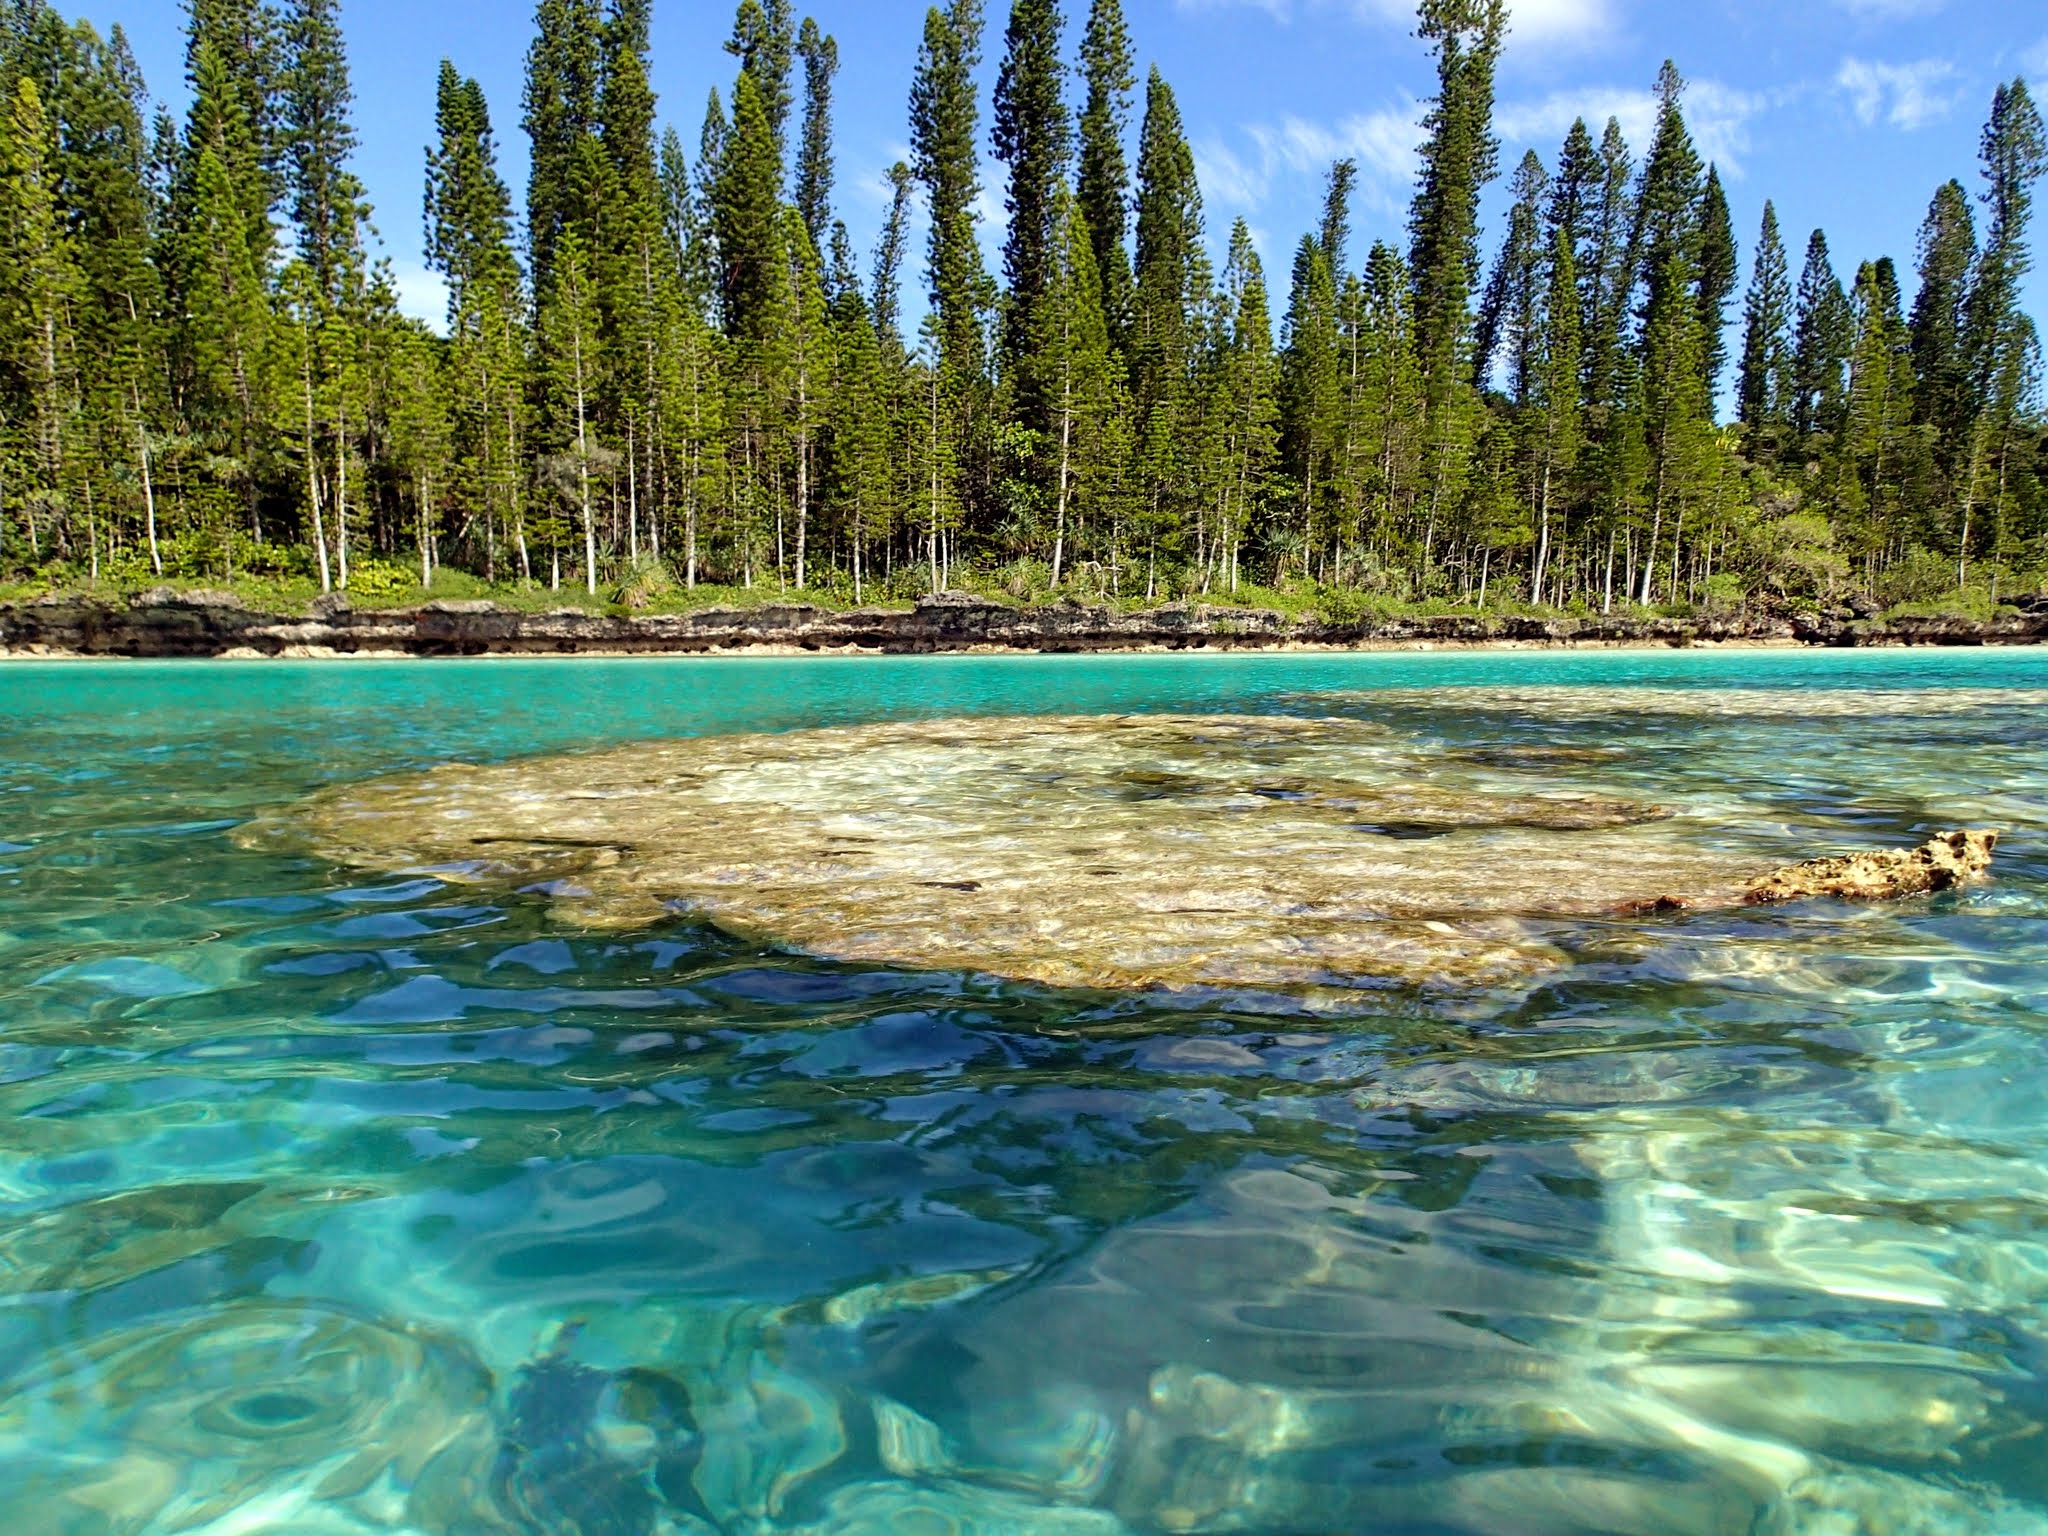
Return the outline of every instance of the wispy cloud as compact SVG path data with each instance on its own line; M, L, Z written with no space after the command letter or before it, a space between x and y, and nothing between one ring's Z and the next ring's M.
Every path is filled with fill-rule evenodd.
M1579 48L1607 43L1619 35L1621 27L1614 0L1509 0L1510 32L1513 43L1543 47ZM1415 7L1411 0L1349 0L1355 11L1406 27L1414 25Z
M1895 20L1931 14L1942 9L1947 0L1835 0L1837 7L1860 17L1882 20Z
M1869 127L1881 121L1910 132L1942 118L1956 105L1959 93L1954 87L1957 68L1946 60L1929 59L1898 65L1845 57L1835 77L1834 85L1847 99L1858 121Z
M1584 118L1597 140L1608 118L1615 118L1639 157L1647 149L1655 129L1659 103L1651 90L1597 86L1557 92L1537 100L1505 103L1496 113L1496 129L1506 141L1552 152L1576 118ZM1740 178L1750 145L1748 123L1771 104L1766 96L1705 79L1689 82L1683 102L1687 125L1702 157L1717 164L1727 176Z
M1244 211L1259 208L1270 190L1271 171L1261 156L1248 159L1219 139L1211 138L1194 145L1198 179L1206 205L1228 210Z
M1232 9L1254 9L1263 11L1282 23L1292 20L1293 0L1174 0L1175 9L1183 14Z
M1390 211L1404 207L1416 170L1420 107L1410 100L1374 112L1350 115L1334 123L1318 123L1291 114L1273 122L1247 124L1241 131L1246 144L1235 146L1214 135L1196 144L1195 152L1205 200L1220 211L1245 212L1262 206L1279 177L1320 176L1334 161L1349 158L1359 162L1361 202Z
M1515 43L1532 47L1583 48L1611 41L1620 31L1616 0L1510 0L1510 29ZM1410 28L1415 22L1414 0L1175 0L1176 9L1185 14L1231 9L1261 10L1283 25L1310 12L1346 11L1359 19Z
M448 291L444 278L418 261L395 259L390 263L390 275L398 309L402 315L421 321L438 333L445 332L448 307Z

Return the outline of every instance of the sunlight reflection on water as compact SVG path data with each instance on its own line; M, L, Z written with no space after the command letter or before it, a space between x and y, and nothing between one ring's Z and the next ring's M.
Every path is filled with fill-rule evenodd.
M0 1504L25 1536L294 1533L1462 1532L2025 1536L2048 1525L2048 1077L2042 1059L2048 952L2045 664L2028 654L1836 656L1757 654L198 667L11 666L0 671L0 1138ZM680 919L629 932L581 930L532 894L370 876L231 835L319 787L438 763L680 735L1019 712L1358 713L1493 771L1573 752L1572 780L1625 800L1709 789L1827 845L1898 842L1963 821L2006 829L1995 883L1890 910L1795 907L1568 935L1566 966L1482 1006L1398 988L1311 1013L1283 998L1063 990L870 963L825 963ZM1597 701L1649 685L1682 695L1638 694L1618 731ZM1705 687L1747 690L1748 706L1685 707Z

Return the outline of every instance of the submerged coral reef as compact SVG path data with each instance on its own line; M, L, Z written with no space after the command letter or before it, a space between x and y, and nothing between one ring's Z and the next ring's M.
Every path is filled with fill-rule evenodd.
M579 925L629 929L686 910L738 934L840 959L977 972L1060 986L1300 989L1380 983L1464 987L1509 983L1555 967L1564 932L1626 913L1740 905L1756 876L1801 852L1768 812L1734 802L1674 806L1614 797L1570 780L1583 758L1435 752L1426 738L1359 719L1164 716L1026 717L884 724L658 742L487 766L457 765L325 792L305 808L305 825L320 853L346 864L540 890ZM275 823L246 834L257 841L303 834Z

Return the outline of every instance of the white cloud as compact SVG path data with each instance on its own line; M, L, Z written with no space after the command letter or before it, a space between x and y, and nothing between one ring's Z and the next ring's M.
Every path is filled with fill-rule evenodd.
M1194 146L1204 199L1220 210L1239 212L1260 207L1280 174L1320 176L1335 161L1348 158L1358 161L1362 202L1389 209L1404 208L1416 170L1416 150L1421 138L1419 106L1411 101L1369 113L1354 114L1330 125L1290 115L1275 122L1249 124L1242 131L1250 146L1241 150L1213 136Z
M1554 93L1539 100L1505 104L1496 111L1495 127L1506 142L1533 147L1552 157L1574 119L1583 117L1597 142L1609 117L1616 119L1638 159L1647 150L1655 130L1659 104L1653 91L1610 87L1593 87ZM1750 143L1747 123L1769 105L1766 97L1705 79L1688 83L1683 103L1687 125L1702 158L1718 165L1726 176L1740 178Z
M1610 41L1618 32L1617 0L1509 0L1511 37L1514 43L1535 47L1583 47ZM1284 25L1305 11L1341 8L1362 19L1392 24L1406 30L1415 24L1414 0L1175 0L1176 9L1184 14L1227 9L1257 9Z
M1609 42L1621 29L1614 0L1509 0L1510 43L1543 47L1582 47ZM1416 9L1413 0L1350 0L1355 11L1407 28L1414 26Z
M1958 70L1945 60L1931 59L1896 65L1845 57L1833 83L1846 97L1859 122L1871 127L1881 120L1896 128L1911 132L1943 117L1957 104L1957 93L1951 86Z

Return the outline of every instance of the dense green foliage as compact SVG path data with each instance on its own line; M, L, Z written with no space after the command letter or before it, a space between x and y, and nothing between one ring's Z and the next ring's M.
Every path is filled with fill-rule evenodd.
M338 0L190 0L186 120L153 113L126 45L33 0L0 2L0 575L17 582L276 579L375 594L452 577L641 598L704 585L890 598L955 584L1136 599L1278 591L1323 602L1731 606L1753 595L1923 602L1967 586L1986 599L2039 583L2048 564L2048 445L2038 333L2019 305L2048 137L2022 80L1999 88L1983 138L1980 196L1952 180L1933 194L1911 293L1889 257L1840 266L1815 230L1797 274L1770 204L1745 277L1720 178L1688 133L1681 76L1665 66L1654 135L1637 160L1616 124L1574 124L1553 167L1532 151L1514 170L1497 246L1483 235L1481 202L1503 170L1491 123L1504 0L1422 0L1418 35L1438 67L1406 236L1352 250L1350 162L1332 167L1324 214L1277 293L1240 222L1217 269L1179 104L1156 69L1142 83L1118 1L1011 0L992 99L980 101L983 0L948 0L926 16L892 211L865 269L833 211L835 41L783 0L740 0L728 43L737 78L711 101L693 155L658 119L647 63L651 0L539 0L521 113L533 164L520 228L483 91L444 63L423 198L428 258L449 288L446 335L399 315L389 275L370 257ZM914 198L930 211L922 331L905 336L901 293ZM1000 255L985 257L974 210L990 177L1010 212Z

